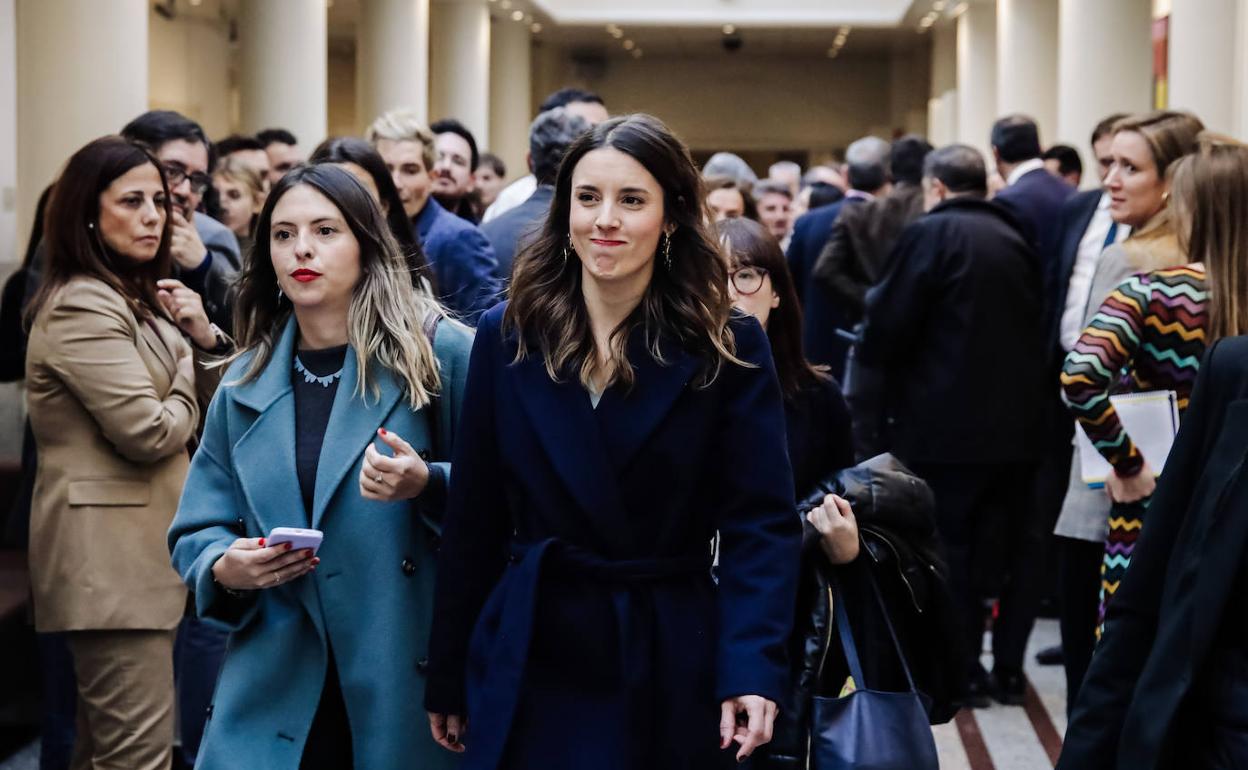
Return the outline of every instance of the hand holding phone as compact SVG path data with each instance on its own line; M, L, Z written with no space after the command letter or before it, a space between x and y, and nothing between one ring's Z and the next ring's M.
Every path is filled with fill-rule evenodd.
M323 532L318 530L287 527L275 527L265 539L265 545L269 547L277 546L290 542L292 551L308 549L314 556L323 542Z

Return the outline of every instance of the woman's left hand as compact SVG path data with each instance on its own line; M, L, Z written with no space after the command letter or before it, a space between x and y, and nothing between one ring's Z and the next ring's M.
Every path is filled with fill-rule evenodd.
M744 695L723 701L721 705L721 749L727 749L734 740L740 745L736 758L738 762L751 755L755 749L771 741L774 723L778 710L776 703L757 695Z
M429 468L412 447L401 437L382 428L378 430L378 435L394 452L394 456L387 457L377 451L371 441L366 450L362 469L359 478L361 494L366 499L382 501L395 501L415 498L423 492L429 480Z
M833 565L847 564L857 558L860 548L859 533L854 514L848 501L836 495L826 495L822 504L808 512L807 519L821 535L821 546Z
M197 292L188 288L180 281L173 279L162 279L157 282L159 300L174 321L201 349L211 350L217 347L218 339L204 309L202 298Z

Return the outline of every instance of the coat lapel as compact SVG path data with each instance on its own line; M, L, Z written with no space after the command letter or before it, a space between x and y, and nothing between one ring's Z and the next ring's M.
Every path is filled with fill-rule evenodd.
M150 322L135 318L140 334L147 346L164 366L172 378L177 370L177 364L174 349L176 341L168 339L160 321L154 319Z
M629 341L629 359L636 375L633 388L612 387L605 393L596 413L616 477L623 473L634 456L660 424L696 373L698 361L677 344L663 339L660 350L666 362L656 361L647 348L643 331L636 329Z
M318 528L330 500L348 472L354 469L381 426L403 394L393 374L378 365L373 372L380 387L380 398L367 391L362 399L356 392L358 369L354 348L347 346L343 369L323 441L317 471L312 516L312 528Z
M623 505L617 478L607 453L587 394L579 382L568 376L558 383L551 380L540 355L531 355L520 362L509 366L517 381L515 390L532 426L552 465L577 503L592 521L605 555L628 554L633 537Z
M268 365L254 381L233 387L235 402L258 413L254 421L236 443L232 453L234 469L248 503L263 532L267 534L276 526L307 527L307 522L295 466L295 409L290 375L296 328L293 317L278 340Z

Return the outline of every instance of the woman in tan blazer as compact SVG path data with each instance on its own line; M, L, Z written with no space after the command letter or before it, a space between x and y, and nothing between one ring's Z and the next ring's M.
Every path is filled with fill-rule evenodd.
M28 404L38 455L30 538L30 563L37 631L65 632L73 658L79 696L73 768L169 768L173 735L172 640L185 606L185 589L170 565L163 537L176 509L188 466L188 446L199 420L193 350L182 332L203 349L217 347L219 333L209 323L197 295L167 277L170 269L168 190L160 167L144 149L114 136L89 143L71 158L55 188L46 218L47 259L43 283L28 311L31 324L27 362Z

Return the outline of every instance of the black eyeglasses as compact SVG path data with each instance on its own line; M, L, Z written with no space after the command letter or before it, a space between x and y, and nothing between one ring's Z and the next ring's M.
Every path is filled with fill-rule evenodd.
M174 162L164 162L162 166L170 189L176 187L185 179L189 179L193 194L202 194L211 183L211 178L206 172L189 172L182 164Z
M736 292L741 295L752 295L758 292L762 287L764 279L768 276L768 271L764 268L753 266L746 266L730 271L730 279Z

